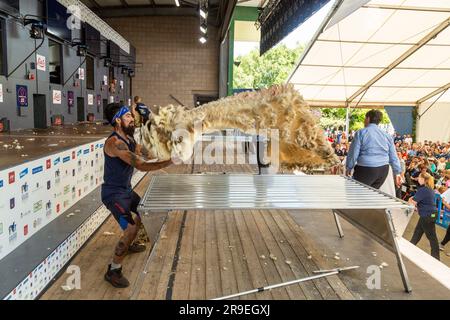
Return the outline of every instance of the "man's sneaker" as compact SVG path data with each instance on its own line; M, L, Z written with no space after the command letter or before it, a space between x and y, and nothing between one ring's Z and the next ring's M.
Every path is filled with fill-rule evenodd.
M137 253L142 252L146 250L146 246L143 244L138 243L134 243L129 246L128 251L130 253Z
M111 265L108 266L108 270L106 273L104 277L106 281L110 282L114 287L119 288L125 288L129 286L130 284L128 280L123 276L122 271L122 267L117 269L111 270Z

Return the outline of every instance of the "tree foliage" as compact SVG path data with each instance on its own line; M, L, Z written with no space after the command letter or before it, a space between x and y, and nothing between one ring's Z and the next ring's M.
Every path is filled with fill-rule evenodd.
M321 111L321 117L327 119L326 121L321 120L322 127L332 127L337 129L341 128L342 130L345 126L346 112L346 108L322 108ZM350 118L350 130L358 130L364 127L365 114L370 110L368 109L351 109ZM383 118L381 124L389 124L390 120L388 115L385 110L379 109L383 114Z
M245 56L240 56L235 59L240 65L234 68L233 88L250 89L258 89L270 87L272 85L285 83L289 75L298 61L300 56L303 51L304 47L299 45L296 49L289 49L286 45L280 45L273 48L262 56L259 55L259 50L255 49Z

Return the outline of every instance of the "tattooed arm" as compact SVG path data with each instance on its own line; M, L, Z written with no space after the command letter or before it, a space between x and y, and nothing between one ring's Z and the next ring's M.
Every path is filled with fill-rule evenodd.
M130 151L127 146L124 142L117 138L114 137L110 139L109 138L105 146L105 151L109 156L113 157L117 157L138 170L143 171L152 171L161 169L169 166L173 164L171 160L159 162L147 162L146 159L139 155Z
M140 156L146 160L151 160L153 159L150 154L150 151L144 146L140 144L137 144L136 147L136 154Z

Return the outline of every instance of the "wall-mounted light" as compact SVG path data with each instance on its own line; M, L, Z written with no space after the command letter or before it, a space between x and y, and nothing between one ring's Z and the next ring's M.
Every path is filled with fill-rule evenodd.
M200 8L200 15L203 19L207 19L207 15L208 13L206 8Z
M207 41L207 36L201 36L199 39L200 43L205 44Z
M123 65L122 65L118 67L121 67L121 73L124 74L128 74L129 68L127 66Z
M178 8L180 5L179 0L175 0L175 3Z
M105 58L104 63L104 67L107 67L108 68L112 66L112 60L109 58Z
M24 19L24 24L25 26L29 24L31 24L30 35L31 38L36 39L43 39L44 37L44 23L38 20L34 19Z
M85 45L78 45L77 48L77 56L86 56L88 47Z
M200 17L201 17L206 20L208 15L208 0L200 0L199 7L199 11Z

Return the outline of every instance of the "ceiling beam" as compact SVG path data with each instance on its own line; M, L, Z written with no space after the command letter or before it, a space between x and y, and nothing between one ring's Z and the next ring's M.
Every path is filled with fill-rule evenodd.
M227 4L223 21L222 20L221 26L219 30L220 40L221 43L225 37L228 30L229 29L232 16L237 3L237 0L229 0L231 1L226 1Z
M405 6L392 5L380 4L366 4L368 5L363 5L362 8L386 9L393 10L415 11L430 12L450 12L450 8L441 8L425 7Z
M423 97L421 99L417 100L416 104L419 105L431 98L449 89L450 89L450 83L447 84L437 89Z
M416 44L409 49L388 66L382 71L374 77L358 90L347 99L347 102L350 103L367 90L375 83L378 81L400 64L416 52L443 31L450 25L450 18L447 18L434 29L424 37Z

